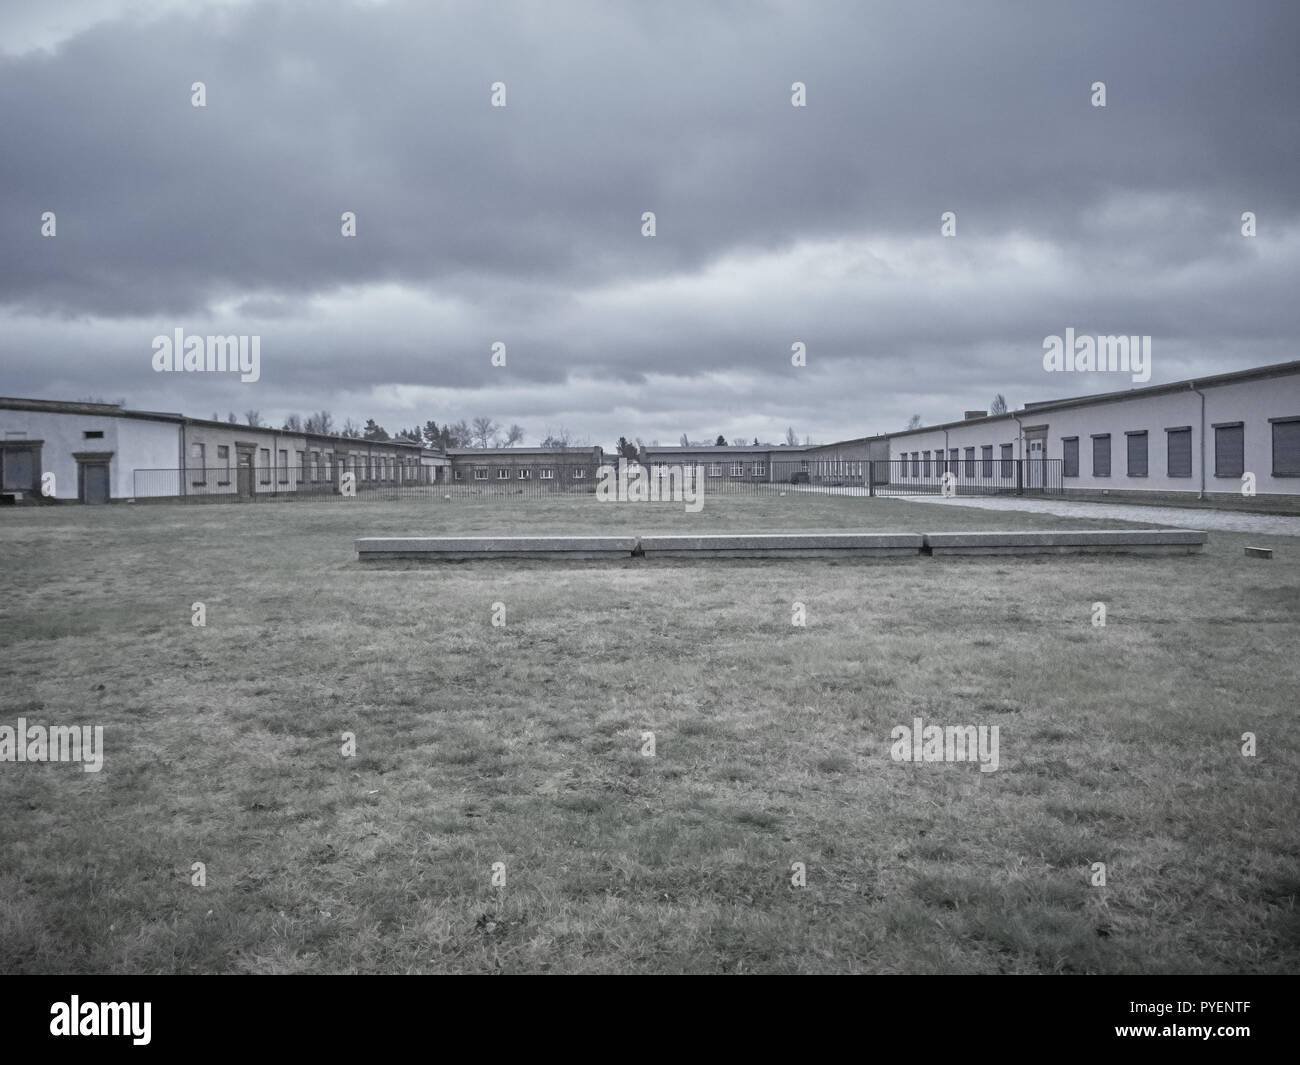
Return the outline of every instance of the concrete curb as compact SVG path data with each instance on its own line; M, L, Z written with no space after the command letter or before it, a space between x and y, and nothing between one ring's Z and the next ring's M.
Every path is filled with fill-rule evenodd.
M411 559L426 561L461 561L494 559L599 560L709 558L806 558L915 557L921 555L998 555L1090 553L1188 554L1201 551L1208 538L1204 531L1180 529L1143 530L988 531L936 533L722 534L704 535L480 537L380 537L356 539L355 546L360 561Z

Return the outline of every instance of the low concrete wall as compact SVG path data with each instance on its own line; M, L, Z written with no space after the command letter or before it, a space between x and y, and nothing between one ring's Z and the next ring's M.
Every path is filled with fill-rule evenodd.
M640 538L641 548L647 558L722 557L887 557L920 555L924 537L913 533L870 534L841 533L837 534L730 534L690 536L680 535L645 536Z
M1095 553L1188 554L1202 551L1207 539L1205 531L1174 529L1145 530L988 531L978 532L927 533L924 540L931 554L938 555L1073 553Z
M542 558L549 559L626 559L631 557L636 545L636 536L538 536L534 537L409 537L359 538L355 543L359 558L364 561L410 558L428 561L461 561L465 560Z
M427 561L458 561L492 559L623 560L642 555L649 559L706 558L814 558L916 557L925 552L937 555L1007 555L1096 552L1156 554L1184 554L1202 551L1208 535L1200 530L1156 529L1144 530L989 531L917 534L913 533L747 534L628 536L442 537L382 537L357 539L354 544L361 561L412 559Z

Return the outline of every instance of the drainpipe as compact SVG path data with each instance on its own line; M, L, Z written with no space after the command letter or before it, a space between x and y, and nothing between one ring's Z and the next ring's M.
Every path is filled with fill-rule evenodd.
M1021 455L1017 465L1017 476L1016 495L1023 495L1025 479L1025 464L1027 460L1024 443L1024 431L1020 416L1013 413L1011 416L1018 426L1017 449Z
M1204 501L1206 497L1206 476L1205 453L1206 438L1205 429L1205 394L1196 388L1194 380L1189 382L1189 388L1200 397L1201 404L1200 427L1200 489L1198 495L1198 500Z

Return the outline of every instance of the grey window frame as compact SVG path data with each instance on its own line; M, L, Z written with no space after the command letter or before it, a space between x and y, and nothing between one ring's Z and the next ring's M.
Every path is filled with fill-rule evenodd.
M1184 426L1166 427L1166 475L1170 478L1192 478L1194 470L1194 456L1192 436L1193 428L1190 424ZM1186 433L1186 473L1175 472L1174 451L1174 443L1175 433L1179 436L1180 441L1185 438L1181 435Z
M1245 471L1245 421L1234 421L1232 422L1214 423L1210 426L1214 431L1215 459L1214 476L1218 478L1233 479L1240 479ZM1220 449L1220 433L1226 430L1238 430L1241 444L1240 463L1240 468L1233 472L1221 472Z
M1149 430L1125 431L1126 443L1126 477L1133 478L1144 478L1149 476L1150 464ZM1139 437L1142 441L1142 450L1141 455L1143 471L1139 473L1134 473L1134 443Z
M1277 458L1277 424L1292 424L1300 422L1300 415L1268 418L1268 423L1272 426L1270 446L1271 470L1271 476L1278 478L1289 478L1300 477L1300 466L1297 466L1296 472L1279 472ZM1243 461L1244 459L1244 447L1243 449Z

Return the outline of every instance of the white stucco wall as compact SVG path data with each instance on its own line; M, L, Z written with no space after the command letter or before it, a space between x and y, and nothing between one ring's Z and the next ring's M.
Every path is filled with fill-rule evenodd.
M1244 469L1255 474L1258 494L1300 494L1300 478L1274 476L1272 461L1273 428L1268 419L1300 416L1300 373L1223 384L1202 389L1206 399L1203 423L1200 395L1188 389L1149 395L1103 400L1070 408L1026 411L1018 415L1020 425L1011 416L955 425L946 430L929 430L890 437L890 458L896 460L921 452L957 447L963 460L966 446L975 446L977 462L983 445L993 444L995 460L1001 457L1001 444L1014 442L1013 457L1024 458L1023 429L1047 426L1045 458L1062 461L1066 436L1079 438L1079 476L1062 479L1065 489L1199 493L1201 489L1202 440L1204 431L1205 492L1236 493L1241 489L1241 478L1215 477L1215 423L1244 422ZM1190 478L1169 476L1167 429L1191 426L1192 469ZM1145 430L1147 434L1147 476L1128 476L1128 433ZM1111 471L1109 478L1093 475L1093 435L1110 433Z
M179 425L173 422L126 418L112 415L0 409L0 440L42 440L39 474L53 473L55 478L54 499L75 501L78 497L78 469L74 453L109 452L110 492L113 499L129 498L133 493L132 472L137 466L176 465L179 453ZM103 438L86 439L86 432L103 432Z

